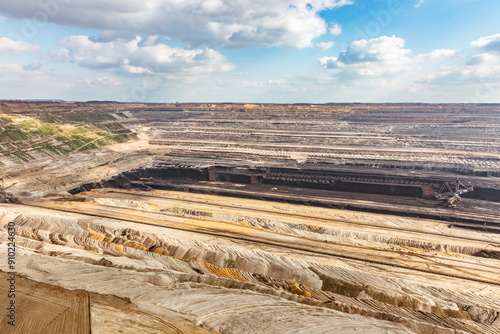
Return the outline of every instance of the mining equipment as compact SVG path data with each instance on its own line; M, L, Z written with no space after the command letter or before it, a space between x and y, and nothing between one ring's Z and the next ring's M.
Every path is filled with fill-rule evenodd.
M460 195L473 191L473 186L467 186L457 179L455 183L451 184L448 182L444 182L439 191L435 195L436 200L445 200L446 206L451 208L455 208L457 203L461 201Z

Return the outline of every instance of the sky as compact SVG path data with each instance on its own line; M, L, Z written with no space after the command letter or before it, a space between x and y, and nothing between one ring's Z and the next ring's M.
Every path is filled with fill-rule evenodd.
M69 101L104 100L126 102L235 102L258 103L398 102L500 103L500 0L156 0L0 0L0 99L63 99Z

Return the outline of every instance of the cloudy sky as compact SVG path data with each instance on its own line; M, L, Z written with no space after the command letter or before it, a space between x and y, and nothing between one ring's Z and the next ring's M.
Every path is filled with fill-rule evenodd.
M96 100L167 102L271 102L276 103L323 102L500 102L500 1L495 0L146 0L0 0L0 99L63 99L71 101Z

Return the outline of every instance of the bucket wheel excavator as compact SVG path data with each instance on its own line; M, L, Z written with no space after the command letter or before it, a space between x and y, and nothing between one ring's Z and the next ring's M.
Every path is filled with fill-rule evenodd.
M461 198L460 195L474 191L473 186L469 185L469 187L457 179L454 183L448 182L444 182L439 191L434 195L435 199L439 200L443 200L447 207L454 208L456 207L457 203L461 202Z

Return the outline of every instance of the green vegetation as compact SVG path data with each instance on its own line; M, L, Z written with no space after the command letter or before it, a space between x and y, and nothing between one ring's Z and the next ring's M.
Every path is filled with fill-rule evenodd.
M15 161L26 162L30 162L28 161L35 159L28 153L24 152L20 150L16 151L6 154Z
M72 135L75 134L75 135L78 134L82 134L91 132L90 130L82 127L77 127L79 128L76 128L68 132L68 133ZM106 135L105 133L104 135Z
M236 268L236 264L237 264L235 260L229 259L227 260L226 261L226 266L224 267L229 268Z
M30 137L23 131L9 126L7 128L0 133L0 142L15 141L22 140L26 140Z
M48 123L83 123L83 124L87 123L107 121L114 120L115 118L108 114L71 114L69 115L53 115L43 116L39 118L42 121Z
M41 145L38 149L54 153L57 155L62 154L70 152L69 151L57 146L52 145L48 144L43 144L45 145Z
M12 121L9 117L0 117L0 127L2 127L8 124Z
M38 117L0 117L0 155L8 158L17 163L25 163L41 157L62 155L74 151L83 151L129 141L130 130L124 128L120 123L111 122L115 118L107 114L73 114L71 115L49 115Z

